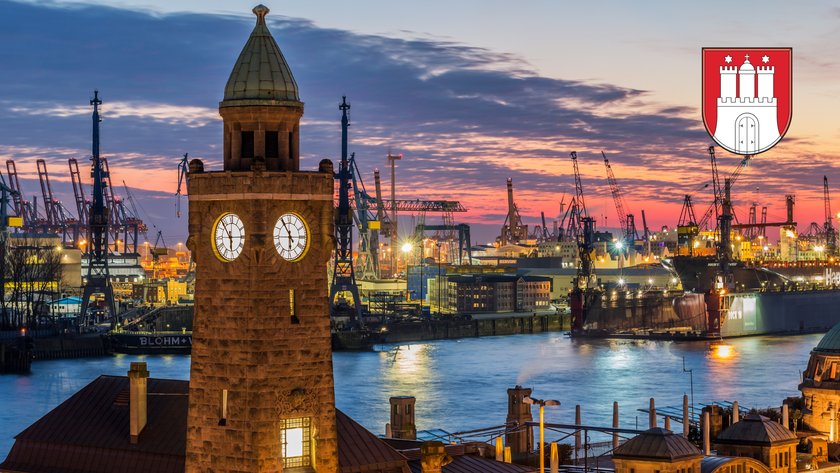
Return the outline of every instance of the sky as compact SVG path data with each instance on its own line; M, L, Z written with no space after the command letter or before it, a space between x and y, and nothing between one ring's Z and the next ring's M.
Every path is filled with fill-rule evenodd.
M822 176L834 187L840 180L835 161L840 152L840 9L829 2L588 2L461 0L457 2L309 1L267 2L269 25L295 76L306 108L301 129L301 169L315 169L320 158L339 159L340 113L337 106L344 94L351 104L350 150L355 152L366 183L372 186L374 168L385 170L388 151L404 155L397 167L397 198L460 200L470 211L455 218L471 225L476 242L490 242L498 233L506 212L505 180L512 177L518 206L526 223L536 224L542 211L551 220L574 191L570 151L578 153L587 205L602 227L614 227L617 221L600 152L607 153L630 210L638 216L644 208L651 229L676 225L684 194L692 194L699 214L710 203L707 147L711 142L701 123L701 47L793 47L793 119L783 143L753 159L733 190L737 213L745 217L750 202L768 206L768 220L784 220L784 194L796 194L799 229L823 219ZM34 161L45 158L55 192L74 211L66 159L90 157L90 97L97 88L103 101L102 150L109 161L117 193L125 196L124 183L135 196L141 217L172 246L186 238L186 199L181 199L182 218L176 218L177 163L184 153L203 159L209 168L221 169L221 122L217 109L227 77L255 22L249 1L155 0L0 2L0 159L15 159L25 195L40 195ZM722 175L730 174L740 159L719 149L718 157Z

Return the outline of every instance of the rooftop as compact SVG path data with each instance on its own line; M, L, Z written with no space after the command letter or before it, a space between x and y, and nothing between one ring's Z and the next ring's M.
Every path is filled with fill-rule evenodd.
M840 324L837 324L824 335L814 350L816 352L840 354Z
M749 414L738 422L730 426L719 434L713 443L725 444L748 445L773 445L785 443L797 443L799 438L792 432L778 423L766 417L755 414Z
M652 428L625 442L614 451L613 458L620 459L631 459L655 461L671 461L702 456L702 452L685 438L670 431L662 428Z
M237 101L253 102L254 104L284 102L299 102L298 87L290 69L281 51L266 25L265 17L269 13L269 9L261 4L252 9L257 18L256 25L236 62L224 90L224 102Z

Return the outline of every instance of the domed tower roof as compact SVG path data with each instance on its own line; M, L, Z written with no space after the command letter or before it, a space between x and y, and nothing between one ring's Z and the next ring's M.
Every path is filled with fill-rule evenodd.
M754 66L750 63L749 59L749 55L745 55L745 60L743 64L738 71L743 72L754 72L755 70Z
M830 354L840 354L840 324L837 324L829 331L824 335L813 351L816 352Z
M658 461L673 462L679 460L691 458L698 458L702 456L702 452L685 438L670 431L662 428L652 428L640 434L621 445L614 450L613 457L619 459L631 459L647 461Z
M792 432L778 423L758 414L749 414L740 421L730 426L719 434L714 443L736 445L756 445L767 446L781 444L798 442L797 436Z
M290 69L284 57L266 24L265 18L270 10L263 5L258 5L252 11L257 17L256 24L233 69L225 88L223 102L237 101L247 101L256 104L263 101L288 101L299 102L298 87Z

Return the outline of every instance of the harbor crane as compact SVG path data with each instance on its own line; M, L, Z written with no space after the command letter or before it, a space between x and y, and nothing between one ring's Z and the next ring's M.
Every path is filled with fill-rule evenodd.
M176 208L176 217L180 219L181 213L181 207L182 185L188 194L188 181L186 177L188 173L188 153L185 153L180 161L178 165L178 181L176 195L177 199Z
M76 206L78 218L83 224L88 221L89 217L88 210L89 212L90 201L86 197L84 191L84 187L82 182L77 160L74 158L69 158L68 162Z
M113 329L116 322L117 312L110 278L108 261L109 247L109 209L106 205L105 198L105 188L108 176L100 154L100 140L99 125L101 120L98 107L102 103L96 90L90 103L93 107L92 120L93 124L92 139L92 175L93 179L92 202L89 211L89 219L87 223L88 244L86 254L88 261L88 270L84 285L81 313L83 318L87 317L91 297L97 294L103 295L106 307L109 311Z
M604 152L601 152L603 158L606 170L609 187L613 198L621 228L623 232L623 242L622 251L626 256L631 246L635 245L635 241L639 238L635 223L634 214L626 212L624 199L609 161Z
M342 97L342 101L338 108L342 111L341 128L341 159L338 171L335 176L339 183L339 199L338 206L335 216L335 239L336 243L333 274L331 283L329 300L331 316L336 317L342 305L337 296L349 294L353 305L348 312L351 324L359 324L363 326L361 307L361 302L355 276L352 239L353 213L349 198L351 170L348 158L348 129L350 124L348 114L351 105L346 102L346 97Z
M836 254L837 246L837 233L833 225L833 220L834 216L831 211L829 188L827 176L824 175L823 181L824 201L824 208L825 218L823 231L825 236L826 246L826 251L828 255L833 256Z
M518 208L514 200L512 179L508 178L506 182L507 188L507 195L508 211L500 234L499 243L503 246L512 243L517 243L528 238L528 230L527 225L523 224Z
M31 202L24 199L14 160L7 160L6 163L9 180L9 186L11 190L13 208L16 214L23 217L23 221L24 225L34 225L38 219L37 210Z

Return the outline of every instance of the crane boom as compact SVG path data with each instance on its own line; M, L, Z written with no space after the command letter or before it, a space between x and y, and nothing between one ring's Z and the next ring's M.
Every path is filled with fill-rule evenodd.
M572 151L570 154L573 164L574 175L576 192L576 200L579 210L579 215L582 217L587 217L588 215L584 200L582 186L582 182L579 170L576 151Z
M628 215L625 209L623 197L608 159L603 151L601 153L603 158L607 174L607 179L614 202L619 221L622 229L627 229Z
M36 162L43 199L43 203L47 225L54 227L62 224L61 213L59 209L60 203L54 198L49 180L45 159L38 159Z
M84 188L81 179L77 160L71 157L68 161L72 184L79 221L86 225L88 218L88 214L89 202L85 199Z

